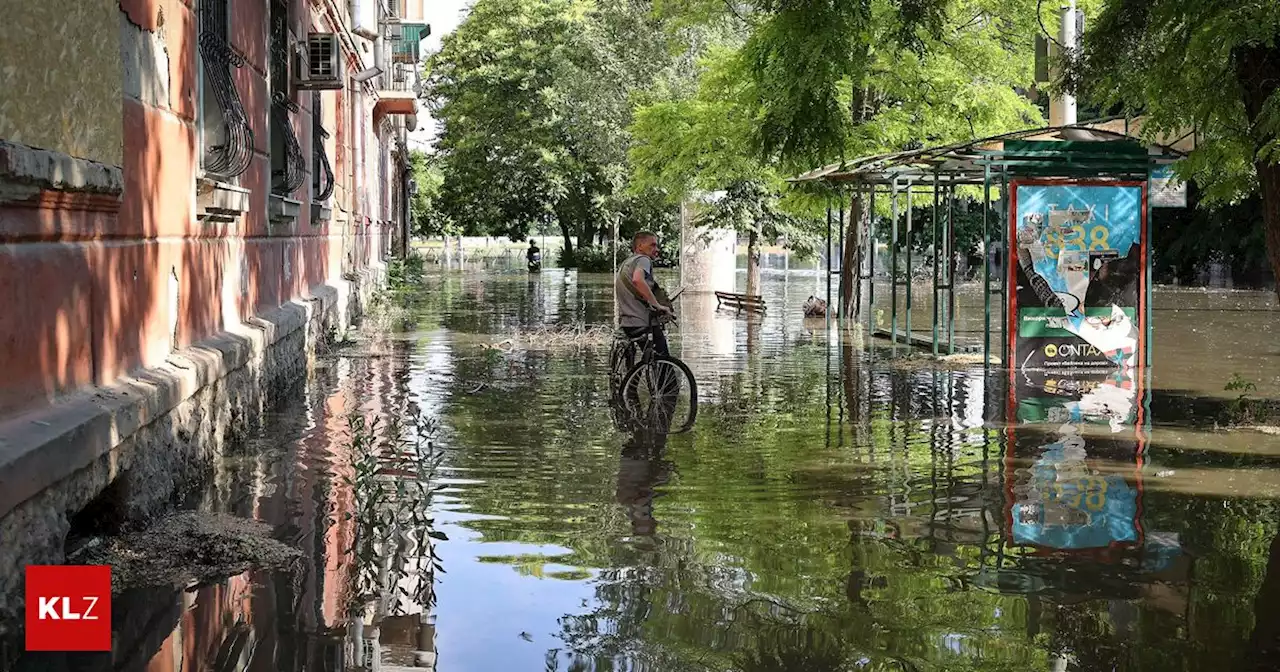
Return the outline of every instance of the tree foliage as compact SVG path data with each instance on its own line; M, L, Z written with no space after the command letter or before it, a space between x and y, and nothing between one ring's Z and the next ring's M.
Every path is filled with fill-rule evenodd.
M440 201L443 212L470 232L517 237L554 220L568 242L573 235L585 247L613 228L660 228L641 221L655 214L654 194L627 189L630 177L626 156L634 100L647 94L660 74L678 65L664 31L643 0L478 0L458 30L445 39L443 50L431 59L427 93L444 128L438 146L445 178Z
M945 3L872 1L779 3L762 1L747 5L728 3L657 4L674 21L733 25L728 38L710 46L699 61L699 86L688 96L655 102L636 110L631 154L636 186L653 189L678 200L696 192L719 192L723 199L703 215L712 225L731 227L742 233L785 234L796 249L810 246L824 233L826 196L786 188L785 177L825 161L888 152L925 144L940 144L1043 124L1038 107L1019 93L1032 79L1035 3L1022 0L961 0Z
M426 152L414 150L409 153L410 170L416 190L410 199L410 212L413 234L419 237L430 237L444 235L457 235L459 227L439 209L440 194L444 181L444 173Z
M1144 133L1151 137L1180 137L1195 131L1199 146L1178 168L1184 177L1196 179L1209 203L1238 201L1258 189L1262 200L1268 251L1275 276L1280 277L1280 128L1280 4L1270 0L1219 1L1215 0L1109 0L1085 35L1082 52L1074 57L1063 84L1102 104L1119 106L1128 112L1145 116Z
M1031 83L1036 3L1026 0L756 0L745 4L721 3L720 20L736 20L746 27L747 36L738 58L745 78L741 93L754 122L750 145L761 160L797 171L826 162L919 142L934 143L1030 126L1042 120L1037 108L1017 92ZM690 3L682 16L717 21L712 3ZM682 15L676 3L664 3L667 12Z

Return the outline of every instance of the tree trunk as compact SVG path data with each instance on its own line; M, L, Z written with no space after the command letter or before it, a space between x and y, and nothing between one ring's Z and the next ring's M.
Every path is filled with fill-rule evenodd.
M761 295L761 279L760 256L759 233L754 229L749 232L747 256L747 276L746 295Z
M562 221L559 224L563 236L564 246L561 256L561 262L563 267L568 268L576 266L573 244L569 227Z
M1236 74L1243 91L1243 100L1250 126L1256 129L1263 125L1258 123L1264 113L1268 100L1280 90L1280 79L1275 74L1280 68L1280 46L1253 45L1235 49L1232 54L1236 63ZM1259 177L1267 252L1276 285L1277 298L1280 298L1280 166L1263 159L1260 154L1261 150L1276 139L1275 134L1265 131L1255 131L1255 168Z
M1266 245L1278 300L1280 297L1280 165L1264 165L1260 164L1256 166L1258 172L1263 209Z
M588 218L583 221L581 233L579 237L579 249L583 248L594 247L595 241L597 234L597 226Z
M842 255L839 297L840 304L843 308L842 316L855 318L859 316L860 277L861 262L863 253L861 232L863 223L864 207L863 198L856 196L851 199L849 211L849 221L845 229L845 236L842 245Z

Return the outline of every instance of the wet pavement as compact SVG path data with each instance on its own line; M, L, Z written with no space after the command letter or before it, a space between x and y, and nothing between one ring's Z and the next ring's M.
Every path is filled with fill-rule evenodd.
M714 297L681 296L672 349L698 376L701 404L695 431L661 440L618 432L608 411L607 344L572 351L487 348L522 328L613 320L609 278L550 270L541 273L433 271L422 290L398 297L393 309L337 355L326 356L241 453L226 460L193 506L263 519L307 557L293 573L252 572L188 591L135 591L115 601L116 664L106 657L27 658L23 669L221 670L665 670L1191 670L1274 669L1280 647L1280 436L1211 427L1241 393L1223 389L1234 372L1256 383L1255 397L1280 392L1280 352L1274 295L1162 289L1155 299L1156 360L1151 374L1063 380L984 373L981 367L939 369L874 348L800 315L804 298L825 288L813 272L765 273L768 314L750 318L715 313ZM417 499L413 524L435 532L432 548L368 512L412 500L370 505L349 419L353 412L403 423L417 409L436 422L430 448L439 455L429 507ZM428 599L432 551L443 568ZM961 295L971 321L976 292Z

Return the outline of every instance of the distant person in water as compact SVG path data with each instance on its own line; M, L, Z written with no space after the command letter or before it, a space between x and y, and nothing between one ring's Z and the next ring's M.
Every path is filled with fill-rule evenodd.
M526 254L528 270L531 272L540 272L541 268L541 254L540 250L533 239L529 239L529 247Z
M621 327L629 337L636 338L648 332L653 339L655 350L662 355L669 355L668 345L660 320L664 316L673 316L673 310L658 299L659 294L665 296L653 276L653 262L659 257L659 240L653 232L641 231L633 236L632 253L620 266L615 281L615 300Z

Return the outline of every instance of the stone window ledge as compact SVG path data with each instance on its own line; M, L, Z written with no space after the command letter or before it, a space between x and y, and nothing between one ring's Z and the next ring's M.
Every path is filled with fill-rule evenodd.
M268 217L272 225L292 226L296 223L302 210L302 205L300 201L295 200L275 194L271 194L268 203Z
M332 209L322 203L313 203L311 207L311 221L314 223L331 221L332 217Z
M233 223L250 209L250 191L237 185L202 177L197 182L197 219L203 224Z
M34 197L44 190L78 193L85 193L118 198L123 192L124 180L121 168L71 156L58 152L30 147L0 139L0 202Z

